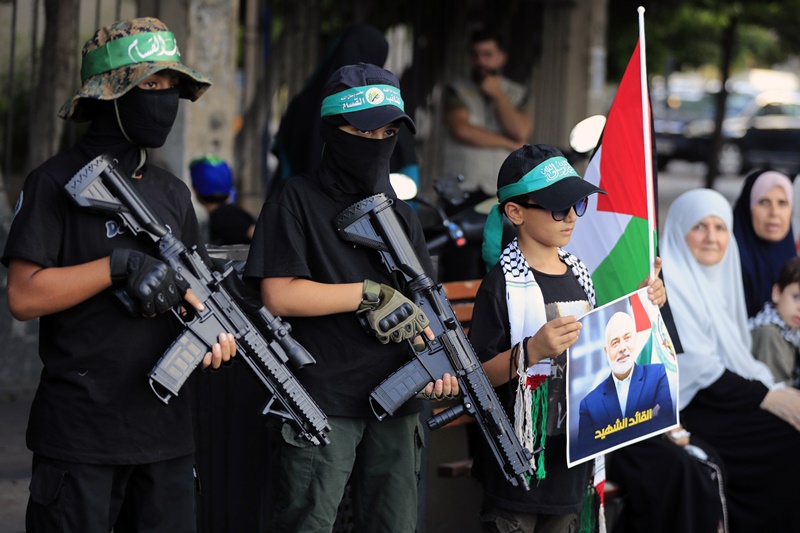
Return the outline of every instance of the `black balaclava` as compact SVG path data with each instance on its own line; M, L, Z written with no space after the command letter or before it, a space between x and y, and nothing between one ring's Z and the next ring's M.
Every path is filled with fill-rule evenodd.
M147 90L135 87L127 93L116 100L116 106L123 131L132 142L139 146L149 148L157 148L163 146L171 130L177 115L179 104L179 88L175 87L161 90Z
M339 129L338 119L345 125L344 119L336 116L323 119L321 126L321 133L324 143L322 166L327 178L325 185L349 196L360 196L361 198L379 193L395 196L389 180L389 162L397 141L397 136L385 139L371 139L351 134Z
M274 150L280 157L280 178L286 178L318 169L320 165L322 150L320 106L325 95L324 90L328 78L341 67L361 62L380 65L385 63L388 54L389 46L382 32L374 26L359 23L351 26L332 46L328 54L320 63L315 71L310 77L302 91L291 101L276 136Z
M78 145L84 152L88 159L92 159L98 155L105 153L110 155L119 162L118 169L125 175L131 177L146 172L146 152L141 148L131 143L125 136L119 126L114 102L106 100L83 99L80 104L83 109L84 116L91 120L89 127L85 135L79 140Z
M80 142L86 150L87 157L92 158L101 153L107 153L119 161L118 168L125 174L132 177L146 172L146 147L154 147L163 145L175 119L178 103L177 89L155 90L145 90L134 87L130 92L116 100L104 100L84 99L81 103L84 109L84 113L91 121L88 131ZM140 109L149 103L153 105L152 109ZM120 121L124 124L124 133Z

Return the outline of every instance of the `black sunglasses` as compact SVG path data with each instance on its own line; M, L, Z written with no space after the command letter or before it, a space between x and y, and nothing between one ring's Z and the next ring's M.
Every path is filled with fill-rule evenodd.
M585 214L588 204L588 197L585 197L574 204L574 205L562 210L550 210L538 204L518 203L517 205L526 209L538 209L550 211L552 216L555 221L563 221L569 213L570 210L574 208L577 216L579 217Z

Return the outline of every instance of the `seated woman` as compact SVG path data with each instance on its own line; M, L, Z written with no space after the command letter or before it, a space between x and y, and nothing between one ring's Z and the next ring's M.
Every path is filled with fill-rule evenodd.
M800 515L794 510L796 489L800 473L797 451L800 447L800 391L786 387L777 388L768 367L751 356L751 339L746 317L738 249L735 240L730 238L732 214L728 201L716 191L699 189L684 193L673 202L667 215L662 243L663 272L677 329L684 351L679 357L679 405L681 421L685 428L708 443L719 453L726 469L729 518L732 532L771 531L800 531Z
M733 231L739 249L747 313L747 317L754 317L765 305L771 302L772 286L777 280L780 269L787 260L797 255L791 226L792 218L793 187L789 178L780 172L759 170L750 174L746 179L741 193L735 204L733 215Z
M725 502L724 486L727 479L718 454L708 445L680 426L658 436L650 438L616 450L607 455L607 479L622 486L625 496L625 508L617 520L618 524L613 531L660 533L716 533L720 531L729 531Z

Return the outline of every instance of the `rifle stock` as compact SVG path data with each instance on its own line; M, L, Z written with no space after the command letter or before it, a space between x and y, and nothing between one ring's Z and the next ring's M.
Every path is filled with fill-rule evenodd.
M261 414L276 416L294 427L298 436L316 445L327 445L330 441L328 433L331 429L325 414L288 368L288 363L297 368L316 362L312 356L290 336L290 327L262 306L255 309L236 292L227 290L223 284L234 271L231 266L221 273L209 268L195 247L190 250L168 230L137 192L115 168L114 162L108 155L100 155L82 168L64 187L78 206L109 215L117 215L133 234L143 233L157 244L160 258L188 281L192 292L204 304L201 312L192 308L186 312L171 310L186 328L161 357L149 374L150 387L164 404L177 394L193 370L198 366L221 332L230 332L235 336L238 355L267 389L268 398Z
M525 490L529 489L528 477L533 475L530 452L520 443L507 416L472 347L441 288L425 272L391 206L394 202L381 193L352 205L337 217L336 226L342 239L379 251L384 264L390 272L402 274L407 283L406 295L427 315L435 338L431 340L425 339L425 348L419 351L413 350L416 357L392 374L371 393L370 400L374 412L380 420L394 413L401 405L421 391L426 384L448 373L457 377L461 393L459 404L428 420L430 429L436 429L466 413L474 416L482 434L507 480L514 486L521 485Z

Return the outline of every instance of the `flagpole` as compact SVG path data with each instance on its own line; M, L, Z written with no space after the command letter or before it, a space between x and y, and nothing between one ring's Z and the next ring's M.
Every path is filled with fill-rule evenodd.
M648 94L645 40L644 17L645 7L639 6L637 11L639 15L639 35L641 87L643 135L647 204L649 259L650 279L655 279L655 270L654 266L655 256L655 245L654 241L655 229L655 215L652 158L652 139L650 109Z

